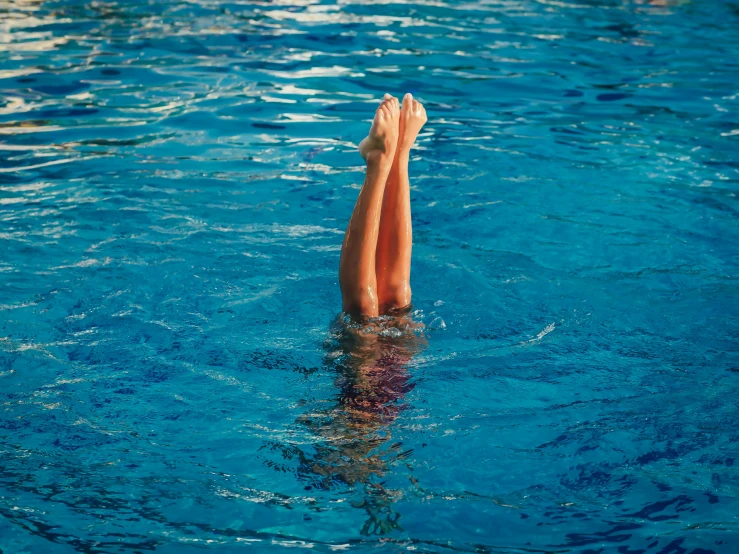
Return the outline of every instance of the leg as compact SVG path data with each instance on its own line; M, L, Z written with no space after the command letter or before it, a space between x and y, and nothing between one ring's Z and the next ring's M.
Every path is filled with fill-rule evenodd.
M376 257L376 273L379 307L381 313L408 306L411 301L410 277L412 242L412 229L408 167L410 150L420 130L427 120L424 107L408 93L404 98L400 117L398 145L396 149L392 167L384 193Z
M377 241L380 223L383 194L391 168L398 140L399 118L399 105L397 99L388 96L378 109L368 136L360 143L360 152L366 161L367 167L366 177L353 211L343 242L340 263L339 278L342 294L343 310L353 316L362 316L375 317L379 312L376 275L375 269Z

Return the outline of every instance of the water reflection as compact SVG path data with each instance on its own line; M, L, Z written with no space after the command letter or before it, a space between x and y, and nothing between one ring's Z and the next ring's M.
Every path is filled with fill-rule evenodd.
M407 406L403 398L415 387L408 369L410 361L426 343L421 326L408 313L380 319L360 327L339 318L333 324L326 344L325 369L333 374L337 393L331 406L304 414L297 422L317 438L313 454L295 449L282 453L299 460L298 477L309 483L308 489L327 490L348 486L354 489L358 496L353 505L366 511L368 516L361 530L363 535L384 534L400 528L400 515L392 507L402 494L385 486L394 465L408 459L412 453L399 442L392 442L392 425Z

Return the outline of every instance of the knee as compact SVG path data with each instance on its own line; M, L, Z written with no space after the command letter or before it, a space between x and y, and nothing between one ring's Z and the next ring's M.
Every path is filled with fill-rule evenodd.
M385 288L380 295L381 304L384 311L404 308L411 304L411 287L407 281L404 281Z
M359 286L350 294L344 294L343 303L343 310L347 313L353 316L376 317L378 314L378 301L376 292L374 288L370 286Z

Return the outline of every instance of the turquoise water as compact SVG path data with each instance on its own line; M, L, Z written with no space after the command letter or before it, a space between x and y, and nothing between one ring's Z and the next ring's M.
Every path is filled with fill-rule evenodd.
M609 0L385 3L351 0L92 2L0 1L0 551L4 553L336 552L621 553L706 554L739 552L738 394L739 364L739 116L739 3L710 0L661 6ZM382 94L411 92L424 102L430 117L410 166L414 220L413 311L404 322L386 321L380 334L352 334L335 321L341 306L337 275L340 241L364 174L356 147Z

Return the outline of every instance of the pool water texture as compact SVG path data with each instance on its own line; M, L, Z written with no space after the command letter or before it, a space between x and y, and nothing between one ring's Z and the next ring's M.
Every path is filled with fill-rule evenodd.
M739 224L739 4L735 1L509 0L472 2L339 0L221 1L1 1L0 12L0 552L4 553L401 552L696 554L739 552ZM430 118L411 157L414 239L411 313L365 333L341 321L337 270L342 236L365 173L356 148L383 93L410 92L424 103Z

